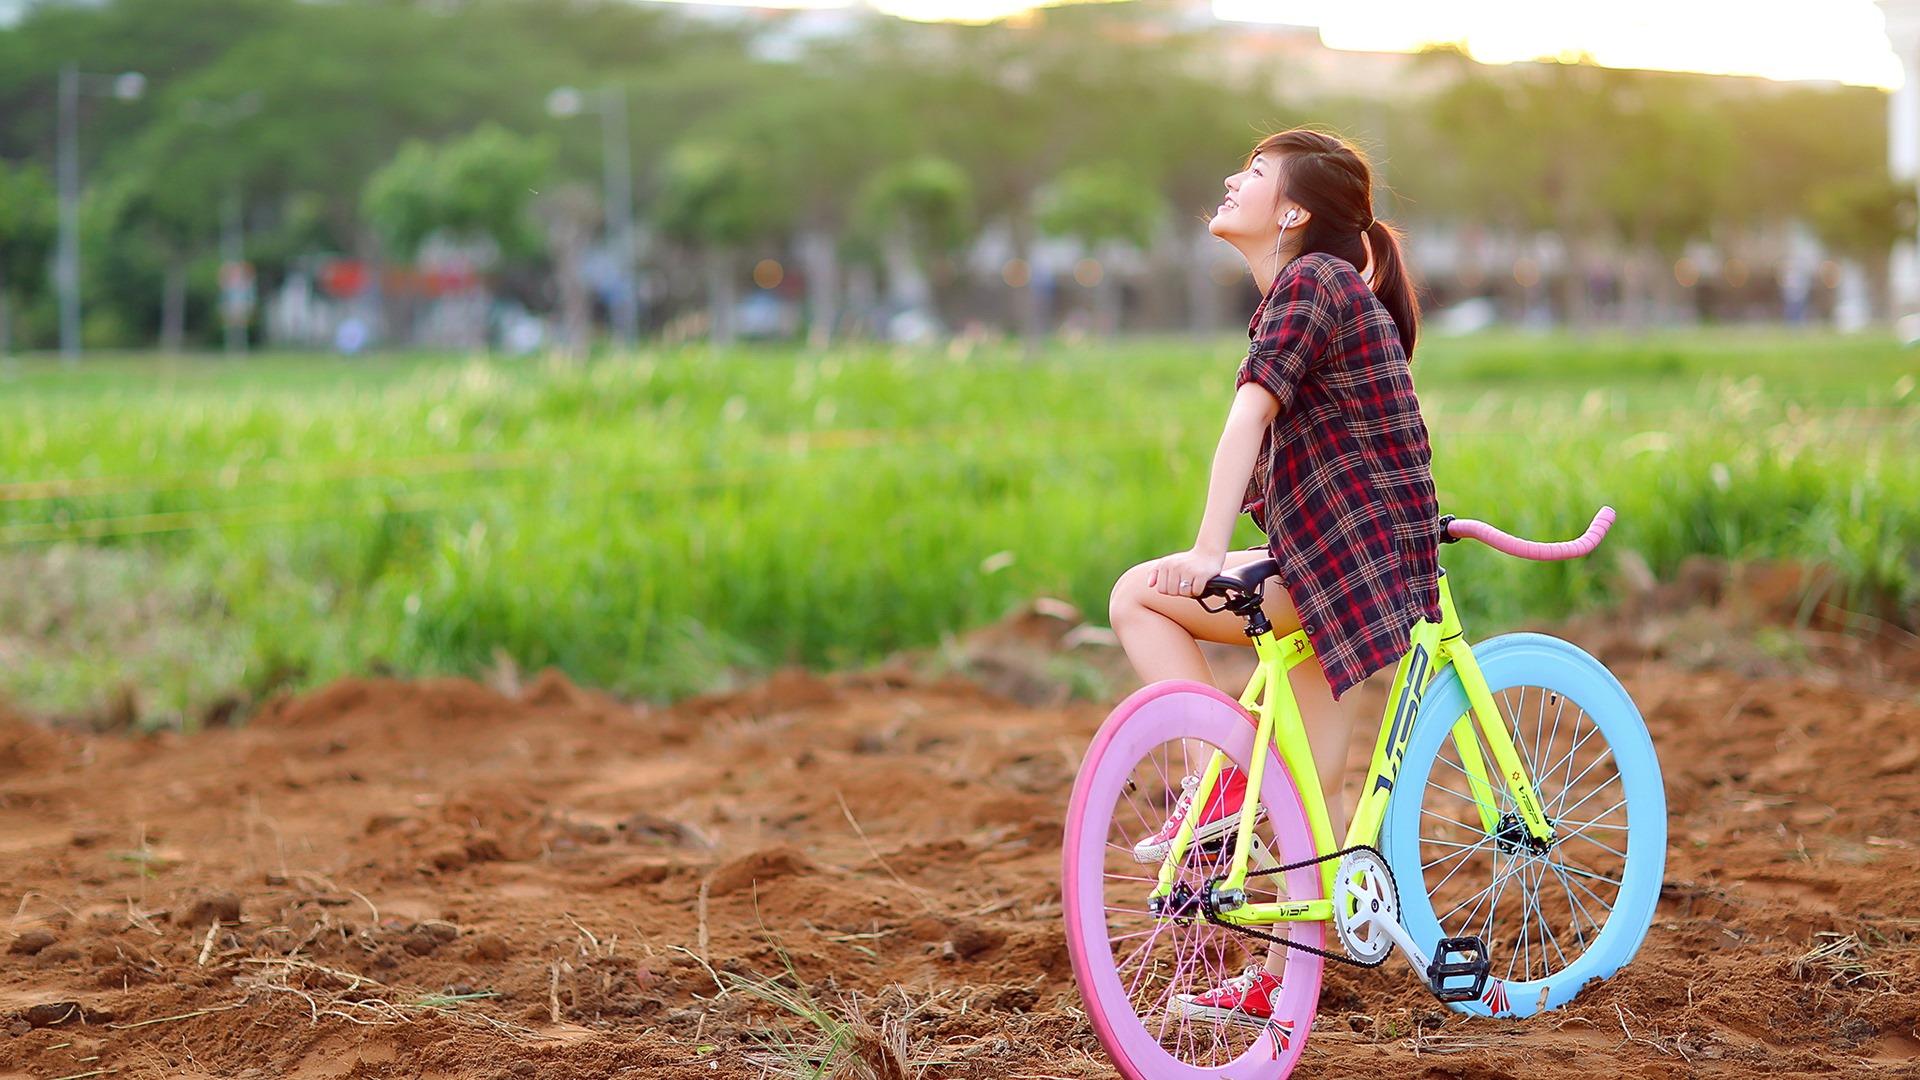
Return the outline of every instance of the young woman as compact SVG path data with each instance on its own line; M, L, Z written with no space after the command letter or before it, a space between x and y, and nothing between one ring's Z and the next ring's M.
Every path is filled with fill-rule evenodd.
M1345 817L1340 787L1353 723L1336 700L1348 689L1401 656L1417 619L1438 621L1437 566L1438 520L1428 438L1408 371L1419 315L1395 230L1373 217L1370 168L1361 153L1337 136L1295 129L1262 140L1243 170L1225 179L1226 194L1208 228L1242 253L1265 297L1250 323L1251 344L1213 461L1202 520L1192 549L1135 566L1116 582L1110 604L1111 624L1141 679L1213 681L1197 640L1248 645L1239 616L1207 613L1193 600L1217 573L1271 554L1283 572L1267 589L1264 607L1279 636L1305 628L1317 658L1293 669L1291 678L1336 831ZM1187 1014L1259 1026L1267 1021L1285 959L1270 954L1266 965L1205 994L1180 996L1174 1006ZM1246 778L1230 769L1200 818L1196 839L1212 840L1237 826ZM1135 857L1148 864L1162 859L1188 808L1183 797L1159 832L1136 845ZM1265 549L1228 551L1238 512L1250 512L1269 540Z

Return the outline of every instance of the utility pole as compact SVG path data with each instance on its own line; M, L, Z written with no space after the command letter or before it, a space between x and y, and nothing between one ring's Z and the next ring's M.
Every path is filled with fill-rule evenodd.
M105 92L124 101L137 100L145 90L145 79L139 72L128 72L113 76L90 75L80 71L74 62L62 65L58 81L56 166L59 208L54 282L58 299L60 346L63 359L69 363L77 362L81 352L81 322L79 216L80 184L78 149L79 104L82 87L89 82L107 87Z

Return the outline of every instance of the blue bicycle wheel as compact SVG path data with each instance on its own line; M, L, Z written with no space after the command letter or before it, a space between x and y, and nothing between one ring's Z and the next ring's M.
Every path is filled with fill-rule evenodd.
M1568 1003L1590 979L1611 977L1636 954L1654 915L1664 870L1667 816L1659 763L1641 714L1617 679L1593 657L1565 641L1535 633L1493 637L1473 650L1503 720L1532 777L1555 834L1549 844L1535 843L1521 822L1515 802L1495 776L1490 830L1454 741L1454 725L1470 708L1456 671L1450 668L1429 687L1419 707L1383 828L1382 847L1398 885L1403 926L1429 950L1442 938L1478 937L1486 944L1491 971L1485 994L1452 1008L1481 1015L1522 1016ZM1474 729L1482 761L1493 761L1482 734Z

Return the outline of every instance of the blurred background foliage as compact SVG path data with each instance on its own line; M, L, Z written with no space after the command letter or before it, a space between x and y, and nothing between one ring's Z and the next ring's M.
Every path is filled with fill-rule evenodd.
M815 343L909 308L954 329L978 321L1039 337L1059 328L1071 305L1035 259L1036 244L1063 237L1106 268L1075 275L1095 295L1074 301L1112 330L1124 273L1128 327L1219 329L1233 305L1204 295L1220 266L1196 237L1228 174L1262 133L1307 120L1350 133L1381 159L1383 216L1418 223L1432 300L1444 304L1483 295L1575 325L1669 318L1677 308L1674 260L1701 244L1767 278L1799 230L1860 269L1884 312L1887 249L1912 223L1911 201L1885 178L1884 91L1602 68L1586 62L1483 66L1440 47L1369 85L1318 81L1244 24L1199 25L1181 0L1069 5L983 26L913 23L868 13L762 12L727 19L625 0L340 0L110 0L36 3L0 34L0 281L13 346L50 347L56 330L48 261L58 70L145 73L149 91L133 103L87 99L81 126L89 343L174 349L218 341L217 247L224 199L238 200L262 298L324 254L379 266L412 262L430 238L483 246L474 264L491 292L541 317L558 317L569 278L593 280L595 247L554 226L553 191L590 242L605 220L601 122L549 114L555 88L623 95L638 222L646 331L725 335L753 267L774 259ZM1536 234L1551 238L1544 281L1509 280ZM1508 238L1496 266L1468 266L1485 236ZM999 256L977 274L963 264L986 236ZM1727 318L1743 308L1694 298L1691 314ZM399 345L409 312L373 319ZM1619 281L1596 293L1591 266L1610 267Z

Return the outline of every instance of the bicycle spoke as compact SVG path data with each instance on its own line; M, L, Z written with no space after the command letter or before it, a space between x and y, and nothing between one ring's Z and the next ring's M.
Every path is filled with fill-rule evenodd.
M1618 857L1624 861L1627 857L1626 853L1618 850L1591 837L1579 834L1575 834L1567 839L1578 839L1585 843L1602 849Z
M1620 831L1628 831L1629 825L1609 823L1598 819L1574 822L1570 822L1563 818L1556 819L1556 823L1560 825L1570 825L1575 827L1575 831L1566 835L1573 836L1581 835L1584 830L1593 828ZM1627 800L1623 799L1603 813L1609 813L1625 806Z
M1570 807L1565 808L1564 813L1572 813L1621 779L1616 772L1610 778ZM1592 771L1590 766L1588 771Z
M1517 947L1510 948L1510 958L1506 979L1511 982L1515 962L1525 961L1521 969L1523 976L1530 975L1532 970L1531 947L1532 943L1531 916L1537 915L1536 898L1532 884L1528 879L1526 862L1521 861L1516 869L1516 875L1522 882L1519 899L1520 909Z
M1431 888L1429 892L1435 894L1439 893L1449 881L1465 867L1470 864L1470 860L1464 857L1466 855L1470 855L1474 852L1470 851L1463 854L1463 861L1451 871L1438 883ZM1484 850L1485 845L1492 842L1492 838L1490 836L1473 850Z
M1597 725L1585 736L1579 737L1569 749L1545 771L1545 775L1550 775L1560 770L1563 765L1568 765L1586 742L1596 735L1601 734L1601 729ZM1562 790L1570 790L1573 780L1569 782Z
M1550 859L1547 865L1567 894L1571 907L1576 914L1572 924L1576 935L1582 948L1587 948L1587 939L1579 921L1583 918L1597 933L1603 925L1600 920L1595 920L1574 890L1573 883Z
M1590 870L1562 862L1561 865L1565 871L1576 876L1583 877L1607 883L1613 886L1617 889L1621 886L1621 882Z

